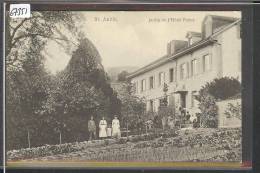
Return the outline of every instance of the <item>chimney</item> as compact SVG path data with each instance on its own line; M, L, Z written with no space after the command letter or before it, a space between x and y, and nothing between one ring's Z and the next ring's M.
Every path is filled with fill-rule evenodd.
M238 18L229 17L221 16L209 15L205 17L202 23L202 37L205 38L209 37L211 35L215 32L223 27L236 21Z
M179 40L174 40L170 41L167 45L167 54L170 55L177 53L177 52L186 47L187 47L188 43L187 41Z
M199 41L200 41L202 36L201 37L201 33L197 32L189 31L188 33L187 31L186 37L188 40L188 44L189 46Z

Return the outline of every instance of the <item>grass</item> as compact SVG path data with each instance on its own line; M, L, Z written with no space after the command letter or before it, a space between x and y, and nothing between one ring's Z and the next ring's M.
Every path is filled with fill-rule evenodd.
M209 147L204 147L193 149L189 147L185 147L181 148L166 146L168 147L164 147L154 148L148 147L141 149L130 149L122 150L119 152L110 152L100 153L96 155L89 155L89 156L84 158L84 159L89 160L96 161L94 160L105 161L130 161L137 162L141 161L146 162L151 162L155 161L157 162L178 161L191 161L199 159L202 160L206 160L217 155L221 155L224 154L223 151L219 151Z

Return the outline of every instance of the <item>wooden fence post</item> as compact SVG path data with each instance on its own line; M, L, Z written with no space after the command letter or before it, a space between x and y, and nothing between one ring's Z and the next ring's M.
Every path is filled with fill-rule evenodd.
M30 134L28 128L27 130L27 135L28 145L29 149L31 145L30 142Z
M59 132L59 143L62 144L62 139L61 132Z

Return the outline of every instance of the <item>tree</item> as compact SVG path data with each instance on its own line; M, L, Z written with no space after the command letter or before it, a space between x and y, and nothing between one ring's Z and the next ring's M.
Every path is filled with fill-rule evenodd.
M5 50L6 60L6 64L7 70L16 70L21 69L21 64L26 57L24 50L26 50L31 46L30 43L34 39L34 46L42 46L46 45L47 41L52 40L66 48L65 50L72 50L68 48L72 48L71 44L75 44L72 40L73 37L67 37L72 34L75 36L78 34L77 29L75 26L75 19L79 19L79 16L72 12L64 11L37 11L33 12L31 18L18 19L20 18L11 18L7 12L6 15L6 46Z
M132 84L130 83L126 83L122 84L122 92L118 93L122 104L121 115L122 113L122 126L126 127L130 129L135 129L137 128L138 120L142 119L142 121L144 121L143 117L145 110L145 103L143 98L140 98L132 94L132 93L134 89Z
M203 87L199 92L199 96L196 98L198 99L200 103L199 104L199 108L201 111L201 118L200 116L201 121L201 125L204 127L208 127L213 128L217 127L217 121L218 123L217 114L217 108L218 110L216 103L216 99L211 95L209 93L206 87Z
M211 94L215 99L220 100L224 100L231 97L241 93L241 83L236 79L232 77L225 77L221 78L217 78L212 81L213 82L207 83L205 87L206 87L210 95Z
M77 49L72 53L72 57L67 66L61 73L57 75L57 86L50 99L49 100L52 107L50 108L54 113L59 112L58 121L60 124L65 123L66 127L63 132L64 140L68 142L77 141L86 139L87 130L87 122L90 118L90 116L94 116L97 124L103 115L108 121L112 120L112 116L115 114L120 115L120 100L118 100L116 94L111 87L107 76L103 68L100 55L94 45L86 37L78 41L80 43Z
M127 78L126 78L129 73L128 72L124 70L123 72L122 70L122 72L118 74L118 81L122 82L126 82L127 80Z
M32 135L39 136L35 133L37 133L39 126L39 119L43 116L44 108L43 106L48 96L48 92L50 89L50 76L45 70L43 62L43 57L40 53L43 47L39 46L32 46L27 50L25 52L26 57L27 57L21 67L24 70L20 71L9 71L6 75L7 78L6 83L6 109L7 141L7 148L11 148L18 144L21 148L32 144L36 144L37 140L32 141ZM26 134L28 139L25 142ZM34 43L34 39L32 39L32 44Z
M199 107L201 111L201 117L202 125L205 127L217 127L217 121L218 123L217 114L217 108L218 110L216 103L217 100L224 100L239 94L241 94L241 86L240 82L236 79L231 77L225 77L221 78L217 78L210 82L206 83L206 85L201 88L199 92L199 94L196 99L200 102Z
M7 23L6 66L7 70L6 77L6 111L7 145L7 149L21 148L31 146L37 146L45 144L56 144L60 142L62 136L62 142L72 142L86 139L87 131L87 121L91 115L95 116L97 121L103 115L110 119L115 114L120 115L121 103L116 94L111 87L107 76L102 65L100 56L97 50L93 44L79 32L75 26L74 15L72 12L52 12L43 11L41 12L33 12L32 17L24 19L13 19L7 18ZM71 59L67 67L56 75L52 75L47 72L44 66L45 57L43 53L47 44L51 40L55 41L57 44L62 45L69 54L74 47L76 49L71 54ZM75 35L74 39L67 35Z
M20 19L9 18L8 12L6 16L6 45L5 49L6 73L6 121L7 143L7 149L27 147L29 142L31 146L41 145L45 143L53 142L52 138L53 128L57 126L57 121L53 121L56 117L49 114L47 101L55 83L52 75L45 71L44 62L45 58L43 52L48 41L52 40L54 41L68 50L69 47L73 48L71 44L75 45L68 36L78 34L74 19L78 17L71 12L40 11L42 12L32 12L32 17L28 18Z

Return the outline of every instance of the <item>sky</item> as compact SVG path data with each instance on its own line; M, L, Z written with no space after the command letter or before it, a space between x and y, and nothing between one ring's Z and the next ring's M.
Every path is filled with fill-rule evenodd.
M188 31L192 31L201 32L201 22L207 14L235 17L240 18L242 14L238 11L221 12L213 11L198 12L184 11L148 11L144 12L122 11L89 11L87 12L79 12L84 16L84 20L79 22L79 26L89 40L95 45L101 56L103 65L106 69L110 67L127 66L132 66L141 67L165 55L166 53L166 46L169 41L174 40L186 40L185 36ZM57 72L63 70L66 66L70 58L61 47L53 43L47 44L46 66L48 70L55 74Z

